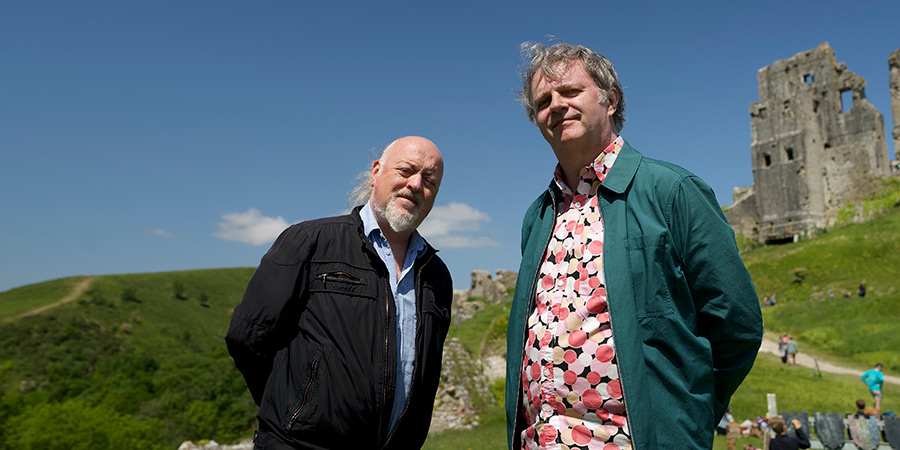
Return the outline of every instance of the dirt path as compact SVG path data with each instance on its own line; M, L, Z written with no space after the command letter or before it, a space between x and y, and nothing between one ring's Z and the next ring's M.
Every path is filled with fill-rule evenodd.
M818 361L818 367L822 372L826 372L840 374L847 374L861 376L864 370L852 369L838 366L822 361ZM777 341L764 338L760 348L760 353L769 353L774 354L780 357L781 355L778 351L778 346ZM801 352L796 355L795 361L797 365L811 368L815 368L816 362L812 356L805 354ZM884 374L884 381L894 384L900 385L900 377Z
M59 306L66 303L72 302L88 289L96 277L90 276L80 281L72 287L71 291L65 296L56 302L38 307L20 314L2 319L1 323L7 323L29 316L38 314Z

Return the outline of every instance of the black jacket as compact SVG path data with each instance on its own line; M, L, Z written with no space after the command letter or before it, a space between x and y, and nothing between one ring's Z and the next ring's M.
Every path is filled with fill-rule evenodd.
M449 271L430 245L415 263L417 318L415 365L407 405L392 433L388 430L396 382L397 349L395 308L388 278L388 270L365 236L358 208L349 215L294 224L282 233L262 260L239 305L235 308L226 338L227 347L260 409L258 415L260 432L273 448L348 448L420 448L425 441L430 424L434 398L439 383L443 345L450 322L452 283Z
M777 434L770 442L769 446L770 450L791 450L806 449L810 448L810 443L806 435L802 429L795 429L795 436L790 436L786 434ZM789 422L786 426L792 426Z

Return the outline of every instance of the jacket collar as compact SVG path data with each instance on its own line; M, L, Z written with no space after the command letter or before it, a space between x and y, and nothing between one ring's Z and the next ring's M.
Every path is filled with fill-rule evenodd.
M364 242L371 246L366 232L364 223L361 217L360 212L365 205L365 204L354 207L349 216L353 224L357 229L361 237L364 237ZM430 243L415 230L414 234L418 235L420 240L424 243L425 251L420 256L428 254L432 252L436 253L439 251L431 246Z
M623 146L616 158L615 162L604 180L600 186L617 194L622 194L632 182L643 156L632 147L625 141Z
M605 179L599 186L617 194L623 194L632 181L643 156L626 141L616 157L616 159ZM554 204L558 201L561 191L554 180L551 180L549 191L551 199Z

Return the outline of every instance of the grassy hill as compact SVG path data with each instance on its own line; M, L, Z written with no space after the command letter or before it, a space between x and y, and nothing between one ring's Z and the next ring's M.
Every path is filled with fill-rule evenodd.
M234 368L223 341L231 309L238 303L254 269L238 268L94 277L88 289L68 303L52 306L86 278L74 277L45 282L0 293L0 448L78 449L119 447L141 449L174 448L184 439L233 442L250 436L256 410L239 373ZM799 341L800 351L863 371L882 361L888 374L900 374L900 225L899 200L887 200L883 209L890 214L867 223L848 226L800 243L749 250L744 257L760 296L777 294L778 305L762 310L767 334L791 333ZM776 393L782 409L851 411L856 398L871 399L857 376L817 374L806 368L785 366L769 355L762 355L731 403L737 419L753 418L766 410L766 393ZM447 432L429 437L425 448L505 448L505 429L502 408L502 381L490 387L499 397L478 407L482 425L473 430ZM503 350L509 304L492 305L450 331L474 357ZM884 410L900 410L900 387L886 384ZM854 296L861 281L868 289L864 299ZM50 309L32 316L22 315L44 305ZM849 299L840 295L847 291L855 293Z
M225 443L249 436L255 410L242 378L234 369L225 349L223 338L229 322L229 311L238 303L254 269L244 268L96 277L88 290L74 301L33 316L6 321L32 308L53 303L81 279L77 277L47 282L0 293L0 448L176 448L184 439L214 439Z

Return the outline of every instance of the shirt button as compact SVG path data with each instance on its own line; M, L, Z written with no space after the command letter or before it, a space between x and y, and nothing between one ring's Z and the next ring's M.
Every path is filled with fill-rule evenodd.
M564 287L565 285L565 280L563 279L559 279L557 283L558 287Z
M575 202L575 206L580 208L582 206L580 202Z

